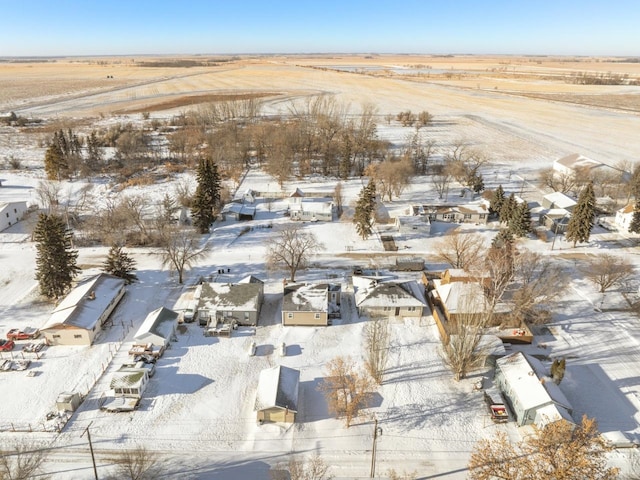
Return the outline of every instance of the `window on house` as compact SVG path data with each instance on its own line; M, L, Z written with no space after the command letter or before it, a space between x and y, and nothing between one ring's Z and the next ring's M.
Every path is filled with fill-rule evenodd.
M14 213L17 213L17 209L14 208Z
M385 306L384 308L383 306L383 311L391 311L392 309L392 307Z
M293 319L293 313L288 313L287 316L288 319Z
M479 219L483 219L482 220L486 218L486 214L479 214Z
M247 320L248 320L250 316L249 313L250 312L244 312L244 319Z
M54 333L53 338L61 338L61 335L57 334L55 334Z
M82 335L80 334L74 334L74 338L77 339L81 339L82 337Z
M464 214L464 219L468 220L471 219L472 215L470 214Z
M9 218L9 214L7 211L6 216L8 218Z
M314 317L316 318L314 319L320 319L320 313L315 313Z
M416 307L414 305L413 307L409 307L408 306L407 311L412 312L416 311Z

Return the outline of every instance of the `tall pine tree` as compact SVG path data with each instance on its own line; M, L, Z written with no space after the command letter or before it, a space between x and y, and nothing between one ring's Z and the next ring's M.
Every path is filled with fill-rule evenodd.
M38 280L41 294L49 298L58 298L66 292L72 284L73 279L81 269L77 267L78 251L72 248L72 232L68 229L60 216L42 213L33 233L37 251L36 262L36 280Z
M505 199L501 206L499 213L499 219L501 223L509 224L515 213L517 206L517 202L513 193L506 199Z
M596 202L593 184L590 182L582 191L579 196L577 203L568 222L565 237L567 241L573 241L574 248L578 242L588 242L592 228L594 224Z
M194 224L200 233L207 233L211 224L215 221L215 210L218 205L220 198L220 179L217 166L213 160L201 157L197 171L197 180L198 184L195 192L191 211Z
M490 213L499 215L503 204L505 201L505 193L502 185L499 185L493 192L490 202Z
M517 205L509 222L508 228L511 233L518 237L522 237L532 232L531 221L531 213L527 203L523 201Z
M45 172L48 180L60 180L67 172L67 166L63 152L57 142L53 142L47 149L45 153L44 164Z
M374 180L370 180L366 187L364 187L361 191L355 208L354 221L358 233L363 240L367 239L373 232L373 221L376 204L376 189Z
M628 231L631 233L640 233L640 201L636 201L631 222L630 223Z
M125 280L128 285L138 279L134 273L136 264L135 260L128 255L119 245L113 245L110 250L107 258L103 264L103 272L116 276Z

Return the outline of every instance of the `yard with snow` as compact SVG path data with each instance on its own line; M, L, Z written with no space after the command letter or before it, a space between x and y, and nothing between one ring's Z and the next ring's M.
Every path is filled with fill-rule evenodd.
M0 358L31 359L28 370L0 372L0 442L4 448L21 438L52 447L45 471L53 478L93 478L86 431L89 427L101 478L113 471L110 459L114 452L143 445L165 462L165 477L203 479L269 478L269 470L287 462L291 455L306 459L317 452L337 478L369 478L375 420L383 433L377 440L376 473L383 478L392 470L416 474L417 478L466 478L468 458L477 441L503 431L515 442L528 433L530 428L492 422L476 382L492 373L488 366L457 383L440 357L440 338L432 316L392 322L389 363L383 384L374 392L372 405L348 428L330 415L319 387L328 361L342 354L363 363L363 328L368 319L357 316L350 279L354 266L388 272L398 258L422 257L430 271L447 268L434 255L434 245L452 225L437 224L427 236L417 229L383 226L365 242L359 238L351 221L355 200L366 178L343 180L345 213L340 221L300 223L324 245L309 268L296 274L299 281L330 281L342 284L341 316L328 327L284 327L281 323L282 283L288 272L267 268L265 251L280 227L292 221L285 215L288 194L299 188L311 192L332 192L337 180L321 176L286 182L283 188L259 168L251 168L236 189L280 193L286 198L266 202L258 198L256 219L250 222L218 221L201 241L209 250L186 275L185 286L163 267L157 249L127 248L137 262L138 281L127 287L127 293L91 347L51 346L35 354L21 352L27 341L19 341L12 353L0 352ZM311 91L332 91L348 101L379 100L380 114L407 108L432 110L438 120L428 133L444 145L462 137L491 149L491 162L483 172L487 190L500 186L529 200L540 200L543 193L536 187L535 173L563 155L576 150L597 158L637 158L639 145L623 141L639 127L637 116L588 108L498 95L490 91L471 91L378 78L357 78L288 66L287 93L292 97ZM638 235L611 232L595 226L589 243L574 248L559 235L553 245L532 237L518 241L518 246L554 257L571 275L571 282L549 324L537 328L533 345L511 347L537 356L548 366L554 358L566 357L568 370L560 388L573 406L573 418L595 417L602 432L622 432L628 440L640 441L640 319L630 306L639 303L637 273L627 285L601 294L577 272L577 263L604 251L630 260L639 268ZM137 410L125 413L106 413L99 408L108 391L112 373L128 360L133 336L147 314L161 306L181 311L199 278L235 283L249 274L265 280L265 300L257 327L241 327L229 337L205 337L198 322L180 325L176 340L160 359ZM0 335L12 328L42 327L55 306L39 298L35 274L35 248L29 234L36 218L32 217L0 233ZM254 407L259 371L279 364L300 370L299 412L295 424L258 424ZM35 203L43 148L11 139L8 130L1 130L0 154L8 156L24 152L22 171L1 170L0 202L19 200ZM392 218L408 216L410 205L437 202L437 195L427 177L416 177L399 198L384 202L381 213ZM126 90L78 99L49 100L22 110L52 116L68 111L84 113L104 103L119 101ZM207 79L208 88L228 87L241 77L243 88L256 88L275 78L277 66L263 63L232 71L222 84L219 76ZM80 392L86 399L70 418L47 418L61 392ZM80 247L79 263L83 276L98 273L109 247ZM637 449L619 449L609 453L610 463L628 473L640 459ZM378 135L400 146L412 129L379 121ZM160 198L174 189L172 181L155 185L130 187L127 192ZM93 188L100 203L118 195L109 183L94 179ZM492 224L459 226L490 241L500 227ZM392 232L398 252L385 252L379 235ZM65 184L65 195L73 197L84 184L83 180ZM282 114L284 101L268 101L265 108L272 114ZM420 280L420 272L391 272L399 280ZM459 201L459 187L450 189L449 202ZM248 355L253 341L257 346L255 356ZM281 343L286 343L286 356L279 353ZM191 173L181 175L193 182Z

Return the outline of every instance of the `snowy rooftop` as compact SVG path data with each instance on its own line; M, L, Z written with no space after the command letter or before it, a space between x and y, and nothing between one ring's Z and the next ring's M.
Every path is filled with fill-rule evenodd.
M282 311L299 311L328 312L328 296L329 284L294 284L284 287Z
M276 366L261 371L259 377L255 406L256 411L274 407L286 408L293 412L298 412L298 398L300 371L284 366Z
M172 335L179 315L174 311L163 307L161 307L149 313L140 327L135 336L137 338L147 333L152 333L166 339Z
M435 287L434 293L438 296L450 314L476 313L485 311L484 293L480 284L475 282L454 282L443 284L441 280L435 279L433 283Z
M573 169L587 168L590 169L600 167L605 164L589 158L577 153L560 158L554 162L565 167Z
M108 274L101 273L79 283L57 306L42 329L64 324L86 329L93 329L101 315L118 295L125 284L124 280Z
M544 199L555 205L557 208L561 208L565 209L576 205L578 203L574 199L561 192L554 192L544 196Z
M379 283L364 277L354 277L355 300L358 307L424 307L426 302L422 293L422 288L417 282L413 281L400 283L392 282L383 282Z
M252 282L248 281L245 283L228 283L212 282L203 284L200 300L200 305L213 311L217 309L222 309L232 311L257 311L259 304L261 294L263 290L263 284L259 282Z
M110 385L110 389L121 388L128 388L140 386L147 374L147 370L143 368L137 368L125 367L127 368L122 368L113 373L112 379Z
M512 388L513 394L520 400L520 404L526 410L553 402L569 410L572 409L569 402L556 384L546 377L545 369L541 362L534 357L525 354L521 352L517 352L499 359L495 362Z

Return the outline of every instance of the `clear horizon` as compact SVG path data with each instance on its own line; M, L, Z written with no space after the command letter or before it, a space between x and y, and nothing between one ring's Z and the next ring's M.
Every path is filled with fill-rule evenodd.
M12 2L5 0L1 2L4 24L0 32L0 57L126 56L131 55L199 55L355 54L359 53L396 54L638 56L640 4L629 0L616 0L607 3L594 0L542 1L521 3L503 0L442 2L407 0L400 2L358 0L341 2L329 0L307 4L290 0L224 2L196 0L178 3L165 0L128 2L119 0L101 3L72 0Z

